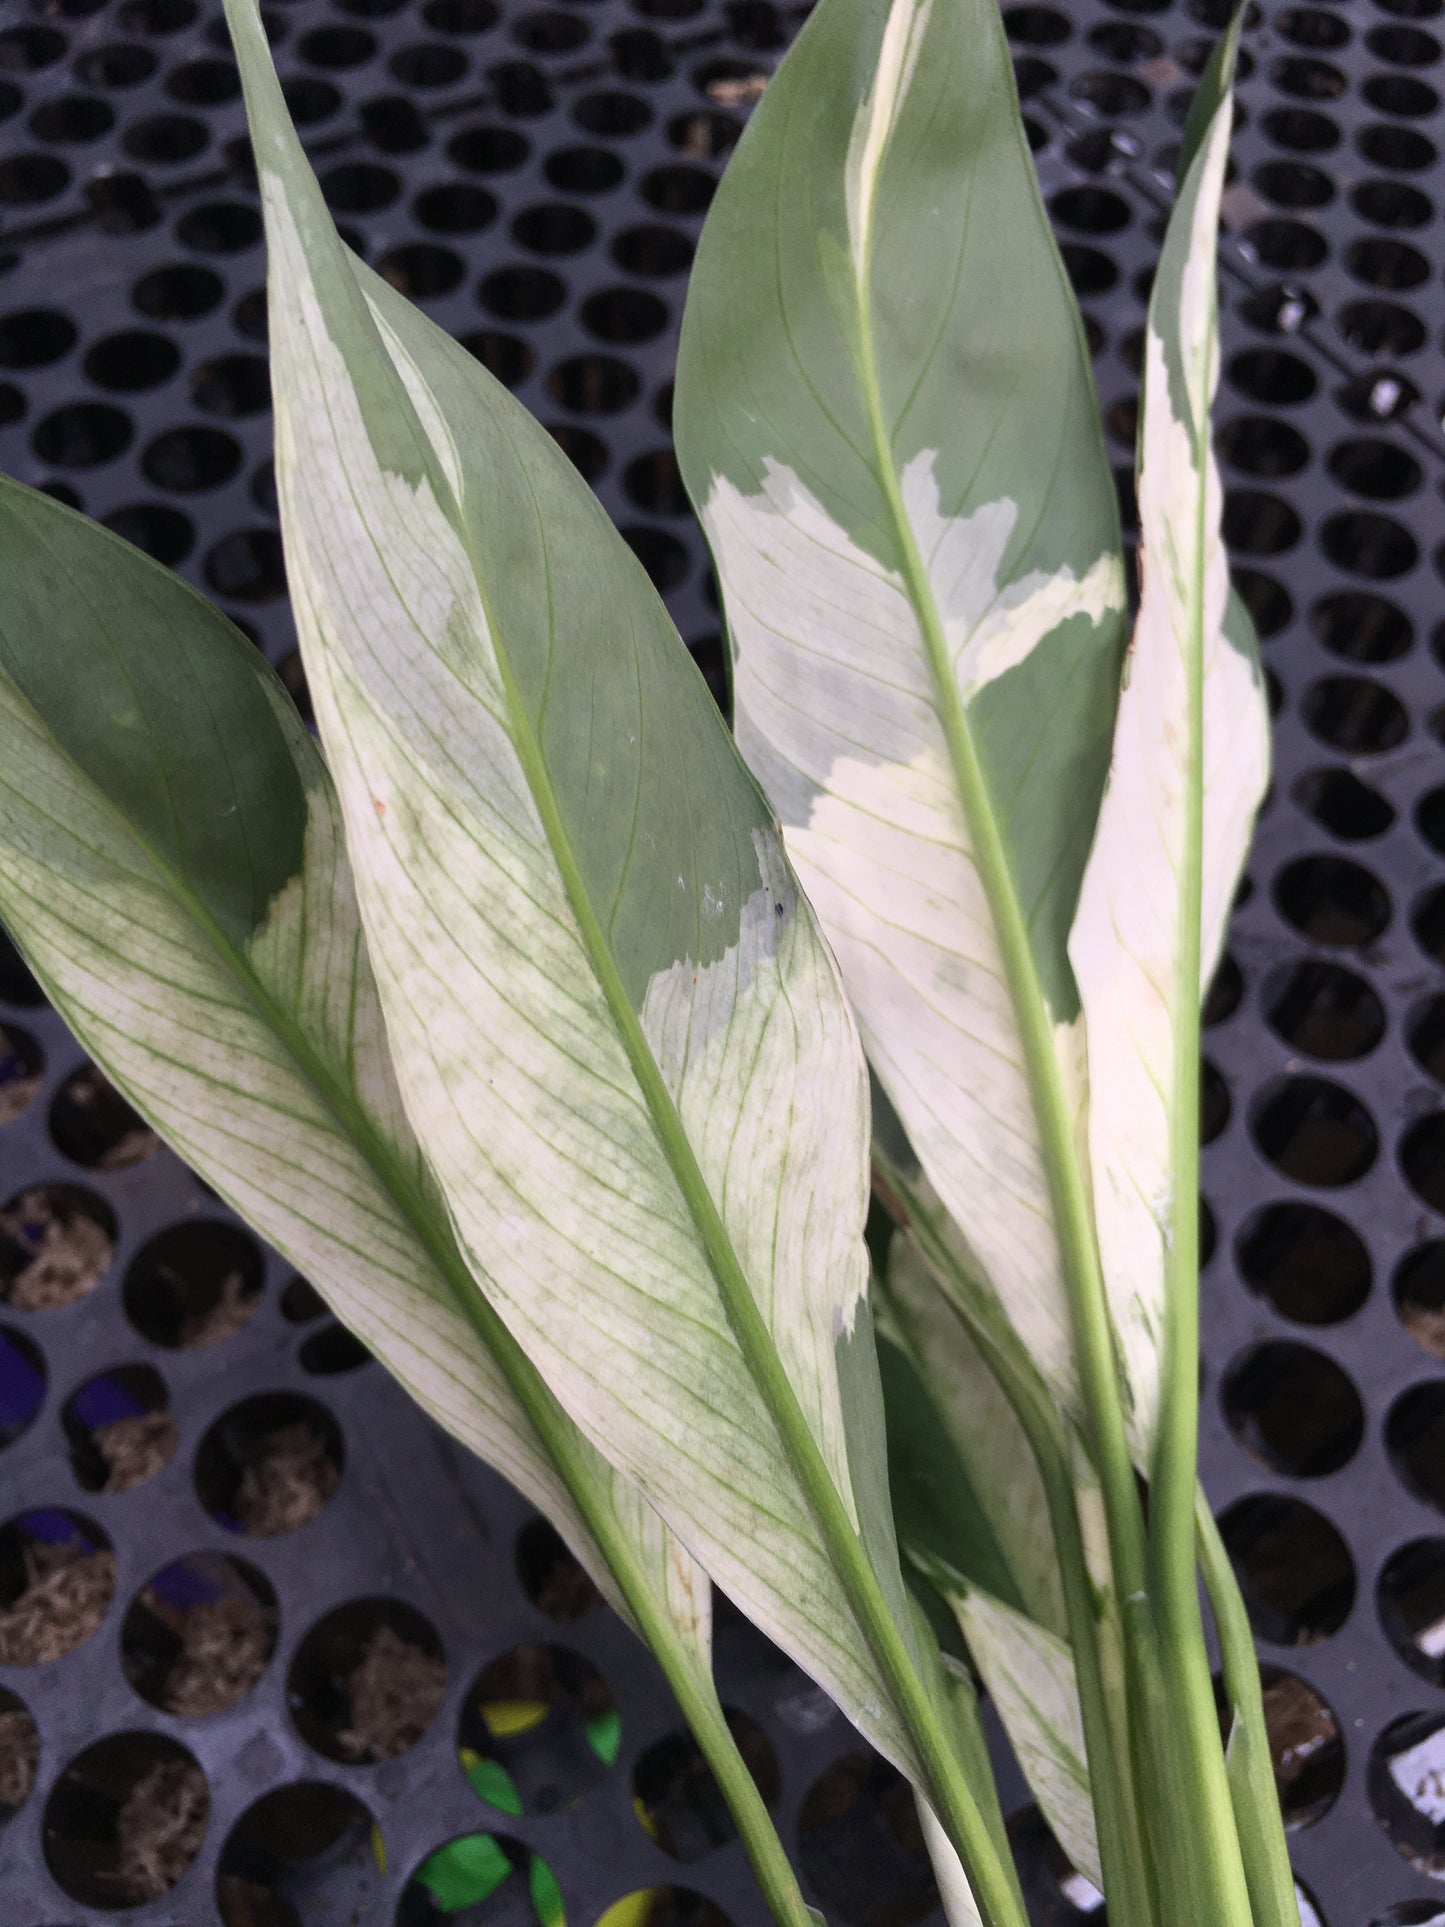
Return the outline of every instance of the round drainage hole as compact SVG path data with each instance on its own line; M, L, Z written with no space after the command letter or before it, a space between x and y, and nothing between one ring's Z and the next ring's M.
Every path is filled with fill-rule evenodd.
M565 1927L565 1909L560 1887L548 1863L519 1841L504 1835L476 1832L453 1839L431 1853L416 1869L403 1892L394 1917L395 1927L479 1927L492 1922L534 1922L536 1927Z
M28 1032L13 1024L0 1025L0 1127L13 1122L29 1107L44 1081L44 1062L40 1047Z
M1368 1172L1378 1153L1378 1136L1371 1115L1350 1091L1326 1079L1296 1075L1273 1081L1258 1095L1252 1118L1252 1133L1259 1150L1282 1174L1302 1184L1333 1188L1354 1182Z
M518 1533L515 1549L516 1570L524 1592L541 1613L559 1624L575 1622L599 1603L601 1597L592 1579L549 1521L538 1517L528 1522Z
M15 1310L46 1311L73 1303L93 1290L109 1268L114 1252L116 1225L109 1207L98 1196L77 1186L54 1183L29 1187L13 1197L0 1213L0 1298Z
M870 1753L856 1750L834 1762L815 1780L803 1798L798 1821L799 1861L803 1874L828 1913L852 1927L913 1927L937 1906L937 1892L910 1790L895 1770Z
M570 1649L546 1644L525 1644L485 1666L466 1697L458 1729L458 1755L472 1789L490 1805L511 1816L551 1813L569 1807L615 1763L621 1742L621 1722L613 1694L597 1668Z
M257 1922L289 1927L304 1920L370 1921L386 1860L380 1832L366 1805L348 1790L320 1782L300 1782L276 1788L255 1801L235 1824L221 1849L216 1874L216 1902L222 1927L257 1927Z
M1379 1734L1371 1750L1367 1771L1367 1791L1374 1816L1398 1853L1420 1874L1437 1879L1445 1878L1445 1727L1445 1712L1418 1712L1395 1719Z
M153 1156L159 1147L159 1137L96 1066L84 1065L64 1081L51 1104L49 1119L50 1136L61 1154L85 1168L107 1171L126 1169Z
M1221 1398L1226 1420L1237 1442L1253 1459L1271 1469L1297 1477L1319 1477L1338 1471L1354 1456L1364 1436L1364 1406L1352 1381L1339 1365L1315 1348L1291 1341L1271 1341L1251 1348L1232 1362L1222 1383Z
M24 1434L43 1406L47 1387L47 1371L43 1354L28 1336L16 1329L0 1327L0 1450L12 1444Z
M122 1296L125 1313L140 1334L156 1345L173 1349L201 1349L218 1344L244 1327L254 1313L262 1290L265 1263L255 1242L235 1225L205 1220L178 1224L160 1232L143 1246L127 1270Z
M1301 1500L1281 1495L1256 1494L1237 1501L1223 1514L1219 1525L1237 1574L1256 1635L1277 1645L1307 1646L1332 1637L1344 1624L1353 1607L1357 1580L1349 1550L1336 1528L1325 1516Z
M138 1364L112 1368L87 1380L67 1400L61 1417L77 1482L88 1492L123 1493L145 1484L165 1467L177 1449L179 1433L163 1379L153 1366Z
M106 1908L125 1908L159 1898L171 1890L190 1867L202 1845L209 1817L210 1797L204 1773L187 1749L167 1736L146 1731L115 1734L87 1748L64 1769L49 1797L42 1827L46 1864L60 1887L73 1899Z
M204 1508L227 1530L256 1537L278 1536L298 1529L320 1515L340 1484L344 1453L341 1430L330 1414L315 1401L294 1393L259 1394L238 1404L216 1421L202 1440L195 1460L195 1486Z
M27 1666L44 1664L70 1653L92 1636L106 1616L114 1592L116 1561L107 1535L82 1515L56 1508L44 1508L22 1513L0 1527L0 1663Z
M328 1614L306 1634L292 1662L286 1692L293 1720L306 1743L326 1757L347 1765L366 1765L398 1757L416 1745L434 1722L446 1693L446 1667L441 1640L423 1614L398 1599L374 1598L349 1602Z
M1380 1042L1386 1027L1384 1005L1369 984L1356 973L1334 963L1310 960L1279 968L1266 982L1262 1005L1269 1025L1294 1049L1323 1061L1348 1061L1364 1056Z
M0 1823L23 1806L33 1789L39 1769L40 1743L38 1726L24 1703L14 1692L0 1687Z
M1385 1440L1388 1454L1398 1476L1413 1495L1440 1510L1445 1510L1445 1381L1431 1380L1412 1387L1397 1398L1386 1419Z
M1377 1588L1377 1605L1383 1629L1399 1657L1416 1673L1437 1686L1445 1685L1445 1537L1417 1539L1397 1549L1383 1566Z
M152 1575L131 1601L122 1623L120 1645L121 1666L132 1688L151 1705L178 1717L198 1717L222 1711L243 1699L263 1676L274 1650L278 1623L277 1599L267 1579L249 1562L211 1552L198 1552L171 1563Z
M1431 1240L1408 1253L1397 1268L1393 1284L1393 1299L1397 1315L1403 1327L1422 1348L1445 1360L1445 1240Z
M692 1737L679 1732L664 1737L646 1749L635 1762L632 1778L633 1807L648 1836L671 1857L685 1863L694 1862L736 1837L736 1828L709 1767ZM772 1747L756 1723L743 1714L727 1710L728 1725L767 1806L775 1805L781 1790L780 1774Z
M1330 1810L1342 1789L1345 1773L1345 1750L1338 1720L1330 1705L1314 1687L1291 1672L1272 1666L1261 1667L1262 1697L1273 1768L1286 1828L1295 1829L1314 1825Z

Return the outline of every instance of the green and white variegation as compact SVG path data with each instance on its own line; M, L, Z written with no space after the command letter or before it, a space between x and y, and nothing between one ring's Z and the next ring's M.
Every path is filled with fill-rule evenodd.
M1087 1130L1097 1229L1116 1332L1138 1394L1133 1415L1136 1449L1147 1454L1157 1420L1149 1366L1164 1344L1170 1278L1191 1295L1197 1266L1195 1218L1199 998L1212 975L1269 771L1269 727L1257 648L1246 610L1231 592L1220 526L1220 481L1210 449L1210 410L1218 378L1215 248L1231 121L1230 72L1236 28L1222 43L1197 103L1179 189L1154 281L1146 330L1138 458L1141 597L1118 713L1110 772L1068 949L1083 1000L1091 1083Z
M967 1236L973 1270L994 1290L1062 1402L1076 1399L1056 1200L1061 1149L1071 1145L1083 1104L1079 1008L1065 946L1107 763L1123 631L1124 591L1116 512L1079 319L1039 200L994 0L822 0L759 106L716 197L700 247L684 324L675 415L682 472L704 523L725 596L737 740L780 815L790 856L834 946L872 1064L937 1195Z
M776 824L645 575L552 439L456 345L343 250L287 118L252 0L228 0L266 213L277 470L291 591L318 723L334 775L404 1103L475 1275L558 1399L752 1617L823 1684L882 1751L935 1794L949 1773L912 1655L879 1451L883 1422L866 1296L868 1097L861 1049L831 954L786 862ZM970 1825L963 1792L953 1826Z
M1066 1641L976 1586L948 1593L962 1631L1045 1819L1074 1867L1101 1891L1104 1883L1094 1818L1084 1728L1072 1655Z
M515 1483L554 1520L619 1610L653 1620L707 1682L710 1604L706 1580L636 1491L584 1442L528 1368L463 1265L399 1102L331 782L289 698L255 649L203 598L127 545L44 496L0 479L0 913L56 1006L120 1088L193 1167L297 1267L435 1419ZM641 1591L631 1604L612 1567L624 1559Z

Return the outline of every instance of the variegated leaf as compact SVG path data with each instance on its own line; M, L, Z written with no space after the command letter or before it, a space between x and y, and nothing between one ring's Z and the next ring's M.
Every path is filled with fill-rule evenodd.
M1194 123L1199 145L1181 164L1182 182L1154 281L1147 325L1139 455L1142 596L1119 708L1110 774L1070 941L1070 955L1083 999L1091 1080L1088 1133L1098 1234L1115 1327L1135 1396L1131 1427L1137 1453L1147 1457L1154 1428L1169 1264L1195 1268L1194 1197L1178 1197L1174 1173L1195 1167L1182 1153L1197 1131L1198 1002L1216 963L1269 766L1268 718L1257 651L1247 613L1231 594L1220 528L1220 483L1209 445L1209 414L1218 371L1215 247L1230 128L1231 33L1201 91L1206 107Z
M1123 582L1114 499L1077 312L1038 197L995 0L822 0L757 109L714 202L694 270L680 356L675 419L682 470L706 528L726 600L738 742L779 813L791 858L835 948L871 1061L941 1202L964 1229L978 1275L996 1292L1060 1399L1073 1400L1073 1380L1051 1168L1074 1137L1082 1095L1077 997L1064 948L1107 762L1122 636Z
M1082 1717L1071 1650L1064 1640L978 1588L970 1587L950 1594L959 1624L1043 1815L1075 1868L1100 1890L1103 1886Z
M702 1682L708 1678L710 1604L706 1580L637 1493L585 1443L517 1353L463 1265L399 1103L330 780L286 693L254 648L202 597L139 553L44 495L0 479L0 910L51 999L114 1082L208 1183L289 1259L433 1417L516 1484L554 1520L616 1606L630 1611L596 1534L627 1560L663 1632Z
M866 1302L867 1089L857 1038L829 952L787 866L775 825L645 576L554 442L461 350L343 251L288 121L251 0L228 0L266 212L278 478L292 595L321 733L337 780L367 935L406 1106L477 1276L561 1402L641 1489L739 1604L830 1690L881 1749L917 1779L922 1773L895 1694L903 1599L875 1449L882 1425Z

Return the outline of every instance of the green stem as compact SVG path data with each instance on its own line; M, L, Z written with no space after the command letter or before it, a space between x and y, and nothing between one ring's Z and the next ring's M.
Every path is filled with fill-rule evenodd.
M1204 1493L1197 1491L1195 1510L1200 1565L1216 1625L1226 1695L1234 1711L1228 1762L1231 1791L1255 1927L1299 1927L1299 1908L1279 1807L1279 1800L1263 1706L1258 1660L1250 1624L1230 1561Z
M997 1790L997 1784L979 1709L978 1695L974 1680L960 1662L946 1662L940 1654L941 1690L954 1732L955 1742L971 1783L981 1788L980 1800L984 1818L1000 1854L1014 1876L1015 1891L1020 1909L1025 1905L1011 1856L1006 1823Z
M1165 1249L1165 1315L1159 1420L1150 1472L1149 1577L1162 1671L1169 1689L1168 1730L1154 1733L1155 1761L1173 1778L1180 1804L1174 1815L1176 1839L1193 1861L1191 1904L1213 1920L1249 1922L1248 1892L1229 1790L1204 1639L1195 1548L1195 1498L1197 1482L1199 1321L1198 1240L1201 961L1204 816L1204 571L1209 539L1207 491L1196 489L1193 536L1194 566L1187 651L1187 712L1182 855L1178 880L1176 953L1171 1042L1173 1092L1169 1126L1171 1183L1170 1232ZM1208 473L1208 395L1196 400L1196 475Z

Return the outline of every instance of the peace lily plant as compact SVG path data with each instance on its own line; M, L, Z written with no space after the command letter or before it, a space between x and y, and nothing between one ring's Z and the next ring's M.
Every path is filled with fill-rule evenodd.
M726 598L736 734L728 731L641 569L554 442L480 366L341 245L287 115L253 0L227 0L265 205L278 481L289 578L321 747L255 649L188 586L41 493L0 491L0 914L85 1046L186 1160L300 1270L431 1414L537 1503L657 1657L723 1790L776 1920L803 1927L811 1915L718 1705L709 1668L710 1584L721 1586L911 1782L952 1926L1022 1927L1025 1911L980 1730L976 1681L991 1695L1050 1826L1120 1927L1291 1927L1297 1922L1246 1615L1196 1481L1199 1014L1267 775L1267 724L1254 639L1228 584L1208 423L1217 365L1214 248L1229 133L1233 32L1219 45L1188 126L1147 324L1139 455L1142 597L1128 646L1120 533L1080 320L1042 209L993 0L822 0L764 97L715 200L694 273L676 385L677 447ZM1200 1575L1222 1652L1222 1720L1205 1651Z

